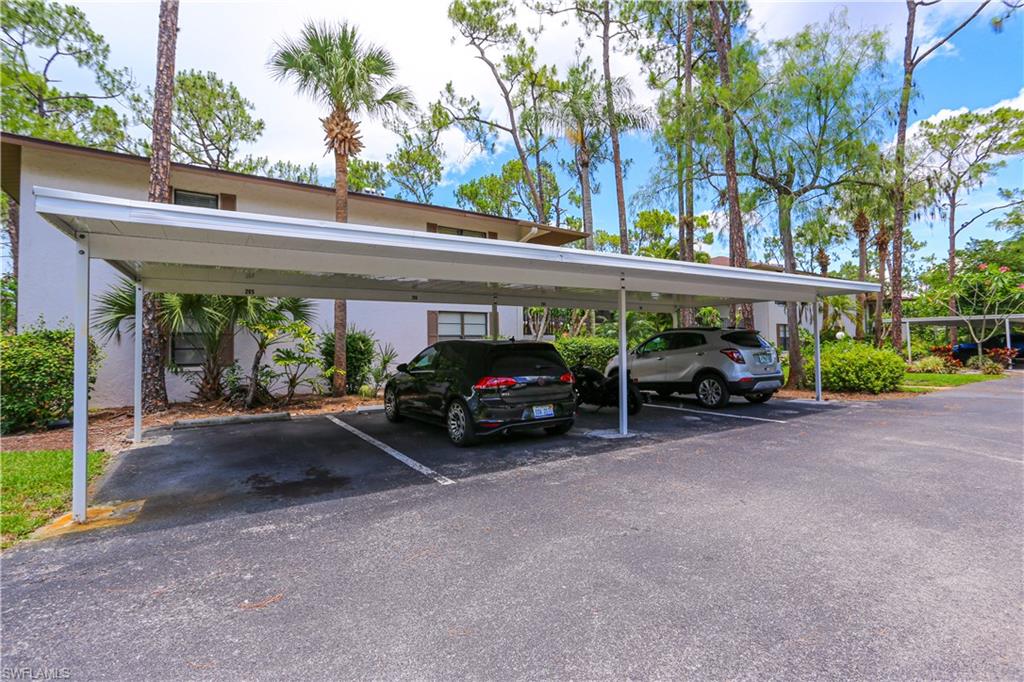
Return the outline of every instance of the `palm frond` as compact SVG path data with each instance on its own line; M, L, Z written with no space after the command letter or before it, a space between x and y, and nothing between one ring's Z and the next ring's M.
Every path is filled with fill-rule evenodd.
M135 327L135 299L136 291L134 282L126 278L121 278L118 282L96 298L91 322L91 326L105 344L113 337L119 344L121 340L121 327L123 322L127 331L134 333Z

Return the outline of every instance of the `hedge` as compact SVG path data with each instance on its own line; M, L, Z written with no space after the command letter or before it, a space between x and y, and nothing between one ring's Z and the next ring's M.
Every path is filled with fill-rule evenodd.
M609 361L618 354L618 343L616 339L611 338L587 336L557 338L553 343L569 367L574 366L581 363L595 368L603 372Z
M73 330L32 327L18 334L4 334L0 340L0 392L2 399L0 410L0 432L5 433L36 427L45 427L48 423L71 416L73 405L74 336ZM95 382L100 358L96 345L90 340L89 386L90 392Z
M876 348L866 343L859 343L852 340L845 340L823 345L821 351L821 365L822 385L825 390L840 392L863 392L876 394L896 390L903 380L906 366L902 358L892 350ZM805 375L809 381L813 381L814 373L813 355L805 363Z

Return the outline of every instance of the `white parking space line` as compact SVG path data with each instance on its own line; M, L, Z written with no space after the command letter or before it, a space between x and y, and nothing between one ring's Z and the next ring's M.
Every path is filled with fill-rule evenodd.
M659 404L649 403L648 406L653 407L691 413L713 416L719 416L773 423L788 423L783 420L765 418L714 411L700 410Z
M343 421L331 415L325 415L329 420L365 441L375 446L390 456L422 474L431 478L440 485L452 485L454 481L438 473L432 469L416 461L366 433Z

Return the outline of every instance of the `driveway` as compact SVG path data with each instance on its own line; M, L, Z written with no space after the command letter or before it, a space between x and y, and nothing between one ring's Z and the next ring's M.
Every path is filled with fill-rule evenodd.
M1024 400L1024 382L1020 376L906 400L827 407L780 401L757 407L736 403L722 414L707 415L686 401L646 408L634 424L644 435L623 442L596 437L615 422L614 413L584 415L569 438L520 436L465 451L449 447L441 430L413 423L389 427L379 415L344 418L361 436L325 418L160 434L155 444L128 453L97 494L98 499L148 498L140 520L128 526L23 546L3 556L3 667L68 668L73 677L277 678L285 675L349 678L898 677L1020 678L1023 674Z

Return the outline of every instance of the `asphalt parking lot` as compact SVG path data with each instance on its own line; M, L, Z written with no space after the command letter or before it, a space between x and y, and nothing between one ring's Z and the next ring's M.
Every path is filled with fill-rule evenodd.
M707 413L686 400L647 407L631 424L641 435L625 441L598 437L617 422L614 410L583 414L568 437L521 434L466 450L450 446L442 429L412 422L389 426L380 414L343 416L361 436L326 418L155 433L149 445L128 452L95 493L95 501L146 498L140 519L127 526L25 545L3 555L3 667L68 668L74 677L94 679L318 676L333 678L577 678L670 677L1021 678L1023 636L1024 382L1018 377L908 400L826 406L778 400Z

